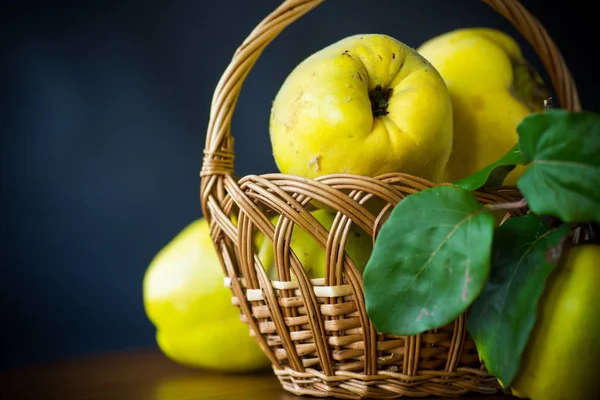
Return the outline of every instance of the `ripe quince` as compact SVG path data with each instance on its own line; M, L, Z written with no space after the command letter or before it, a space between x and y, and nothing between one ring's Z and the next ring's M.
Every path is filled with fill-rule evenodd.
M309 234L300 227L295 225L292 229L290 248L296 255L310 279L325 278L326 252ZM372 239L364 230L352 223L349 231L345 248L347 253L359 271L363 272L373 249ZM274 251L272 242L266 239L260 231L255 237L255 244L259 258L270 279L279 280L274 262ZM336 214L321 208L310 212L321 225L326 229L331 230ZM281 217L277 216L271 219L274 225ZM294 274L290 271L290 279L295 280Z
M452 112L449 94L441 76L429 62L412 48L390 36L379 34L360 34L344 38L312 54L296 66L283 82L272 104L269 129L274 158L280 172L311 178L334 173L346 173L374 176L390 172L404 172L437 182L441 177L452 147Z
M250 335L248 326L240 320L240 313L232 303L232 293L224 284L224 274L210 236L208 221L202 217L192 222L183 229L163 248L155 255L145 273L143 281L143 299L147 316L156 328L156 340L163 353L174 361L186 366L232 372L254 371L268 367L271 361L264 355L255 339Z
M548 277L544 291L539 301L539 310L536 322L528 340L517 375L510 385L513 395L534 400L590 400L597 399L600 392L600 336L599 332L600 312L600 244L581 244L567 247L554 272Z
M429 61L439 72L445 81L451 97L453 112L453 147L444 177L446 182L454 182L478 171L500 158L518 142L517 125L530 113L543 110L545 106L544 101L549 98L549 92L540 76L524 57L518 43L506 33L495 29L485 28L466 28L455 30L433 37L419 46L416 50ZM507 185L514 185L526 168L518 165L503 182Z

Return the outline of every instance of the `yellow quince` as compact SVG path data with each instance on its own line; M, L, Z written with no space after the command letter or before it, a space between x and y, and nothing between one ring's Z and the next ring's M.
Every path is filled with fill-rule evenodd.
M380 34L363 34L346 37L314 53L299 63L287 77L276 95L272 106L269 129L274 158L281 172L310 178L333 173L348 173L371 176L392 172L402 172L437 181L441 178L452 147L452 112L449 94L441 76L430 63L409 46L389 36Z
M251 371L266 368L270 365L269 359L264 355L257 342L250 334L248 326L240 320L240 313L232 303L232 293L224 284L224 274L210 236L208 221L201 217L184 228L163 248L153 258L144 276L143 283L143 299L147 316L156 328L156 340L163 353L174 361L187 366L232 372Z
M517 375L510 385L513 395L534 400L590 400L597 399L600 392L600 382L598 375L600 368L600 335L598 330L600 318L600 244L581 244L566 248L557 267L548 278L540 300L537 319L528 340Z
M326 251L313 239L311 235L298 226L293 226L290 247L298 258L310 279L325 278ZM349 231L345 248L347 253L361 274L372 252L372 238L362 229L354 224L352 224ZM275 280L280 279L277 275L277 270L274 264L274 251L272 242L266 239L260 231L255 237L254 241L259 258L270 279ZM331 230L336 214L321 208L310 212L326 230ZM276 224L280 216L272 217L272 223ZM290 272L291 279L295 281L295 276Z
M510 150L518 141L517 126L527 114L544 109L544 100L549 97L549 92L538 74L524 57L517 42L507 34L498 30L486 28L466 28L451 31L437 36L423 43L416 50L423 56L438 70L445 82L451 97L453 112L453 144L452 151L444 176L445 181L454 182L476 172L500 158ZM526 168L518 165L505 179L505 185L514 185Z

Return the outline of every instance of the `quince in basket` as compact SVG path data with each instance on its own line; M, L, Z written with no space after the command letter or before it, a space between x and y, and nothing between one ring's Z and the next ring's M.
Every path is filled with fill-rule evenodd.
M433 37L418 47L417 51L429 61L439 72L445 81L451 97L453 112L453 148L443 179L448 182L455 182L476 172L500 158L518 142L517 126L527 115L544 109L544 100L549 97L549 92L538 74L524 57L517 42L507 34L498 30L486 28L466 28L452 31ZM514 185L527 167L520 164L504 180L505 185Z
M348 173L371 176L392 172L403 172L436 181L440 180L452 148L452 109L448 91L441 76L431 64L413 49L392 37L380 34L365 34L349 36L314 53L297 65L287 77L277 93L272 106L270 120L270 135L274 158L280 172L311 178L333 173Z
M309 279L316 279L325 277L326 257L326 252L309 234L298 226L293 226L290 248L295 253L303 267ZM358 271L362 273L369 259L373 248L372 239L366 232L356 225L352 224L348 233L345 249L349 257L355 265ZM272 242L266 239L260 231L254 238L255 247L259 258L268 275L271 280L278 280L277 271L274 262L274 251ZM311 212L312 216L329 231L333 225L336 214L325 209L318 209ZM279 215L271 219L272 223L276 225ZM296 280L294 274L290 271L290 280Z
M156 340L163 353L180 364L195 367L235 372L256 370L268 367L271 363L262 352L255 339L250 335L248 326L240 320L239 310L232 304L231 290L223 284L224 275L210 236L208 223L203 217L192 222L177 234L152 260L145 274L143 282L143 299L147 315L156 328Z

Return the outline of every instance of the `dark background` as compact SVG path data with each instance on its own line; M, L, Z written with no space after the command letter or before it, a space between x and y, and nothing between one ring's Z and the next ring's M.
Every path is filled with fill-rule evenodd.
M0 300L0 369L103 351L155 347L154 330L143 311L141 279L151 259L183 226L201 215L198 197L199 175L212 93L232 54L256 24L280 3L276 1L223 0L219 1L181 0L171 1L74 1L58 3L15 2L1 11L2 83ZM354 33L384 32L414 47L433 36L458 27L481 26L501 28L516 37L529 60L548 79L532 49L503 18L481 2L472 0L329 0L284 31L265 51L246 80L232 121L233 133L236 139L236 174L275 172L268 136L268 120L271 101L286 75L306 56L339 39ZM585 109L598 111L597 63L591 62L597 48L597 22L582 0L561 1L538 0L521 2L540 19L559 46L579 86L582 103Z

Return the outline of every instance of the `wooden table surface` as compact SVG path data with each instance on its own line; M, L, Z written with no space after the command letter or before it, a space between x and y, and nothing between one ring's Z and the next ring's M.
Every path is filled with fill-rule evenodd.
M195 400L199 399L222 400L305 400L314 398L307 396L295 396L283 390L274 374L269 370L259 373L241 375L218 373L195 369L186 368L171 361L158 351L130 351L119 353L93 356L9 370L0 372L0 400L171 400ZM488 395L486 396L464 396L463 398L473 400L507 400L516 398L499 395Z

